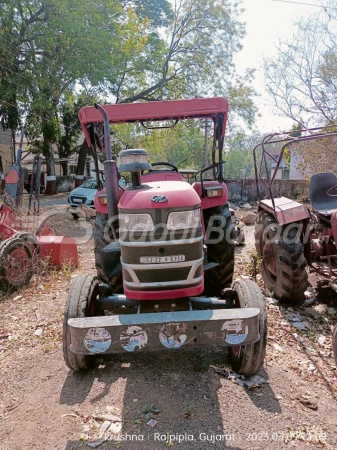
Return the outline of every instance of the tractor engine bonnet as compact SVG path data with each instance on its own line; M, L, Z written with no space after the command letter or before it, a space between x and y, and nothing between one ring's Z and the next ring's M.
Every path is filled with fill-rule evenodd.
M203 239L201 222L197 228L170 230L166 227L170 213L185 211L193 211L192 215L200 212L200 198L190 184L179 181L161 181L148 183L146 188L139 190L127 190L123 195L118 205L120 217L124 214L148 214L152 220L151 229L144 231L129 231L125 230L120 232L121 259L123 272L124 293L128 298L140 300L158 300L171 299L199 295L203 290Z
M200 206L201 203L200 198L190 184L179 181L159 181L146 183L147 188L140 190L142 191L127 190L121 198L118 205L119 211L138 212L146 209L167 208L179 209L185 207L189 209ZM163 197L160 199L157 197Z

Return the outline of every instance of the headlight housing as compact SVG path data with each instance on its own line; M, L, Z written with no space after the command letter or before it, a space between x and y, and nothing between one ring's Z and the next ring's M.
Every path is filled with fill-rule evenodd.
M154 224L151 215L146 213L144 214L129 214L119 213L119 227L120 231L154 231Z
M198 228L201 224L200 209L194 209L194 210L175 212L171 212L168 217L167 224L167 230L180 230Z

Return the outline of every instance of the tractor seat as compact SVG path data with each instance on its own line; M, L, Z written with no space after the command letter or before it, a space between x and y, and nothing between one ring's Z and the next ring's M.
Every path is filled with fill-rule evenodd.
M332 173L320 173L312 176L310 182L309 191L309 195L312 207L317 214L324 220L330 220L331 216L337 209L337 177Z

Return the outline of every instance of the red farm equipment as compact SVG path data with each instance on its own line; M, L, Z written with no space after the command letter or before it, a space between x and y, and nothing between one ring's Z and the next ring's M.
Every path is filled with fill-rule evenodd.
M78 258L77 245L74 238L55 235L52 229L44 226L39 217L39 195L37 195L37 204L34 200L34 218L30 221L29 216L32 199L30 194L28 214L18 218L18 209L21 204L24 180L24 174L21 167L21 158L22 148L18 152L15 165L11 167L6 178L6 190L5 201L0 204L0 289L9 292L29 283L34 273L40 258L47 260L52 265L57 268L61 268L66 263L78 267ZM33 174L36 168L39 174L39 165L34 157ZM30 186L33 188L33 181Z
M276 176L286 149L298 143L337 136L337 125L326 127L321 127L267 135L254 149L254 156L257 192L259 200L255 231L257 253L262 257L262 274L267 294L273 296L281 301L297 304L304 300L308 282L306 266L310 266L330 281L330 286L337 292L337 179L334 173L322 173L314 174L310 180L309 190L310 208L277 194L275 184ZM337 327L333 331L334 353L337 362ZM278 155L274 157L272 148L275 144L280 145L281 149ZM271 175L271 163L275 164Z
M63 236L56 236L51 228L40 226L37 235L33 230L27 231L25 226L21 229L16 216L12 209L4 203L0 203L0 288L8 292L28 284L34 274L39 258L43 259L56 268L60 268L65 264L70 264L76 268L78 265L78 256L76 240L74 238Z
M73 370L87 369L96 360L93 356L126 352L198 347L216 344L228 347L233 370L248 376L258 372L263 364L266 345L266 315L263 297L257 285L250 281L232 281L234 264L234 243L231 235L233 228L228 202L228 191L223 179L223 145L228 109L227 100L220 98L200 99L84 107L79 114L80 121L95 161L97 161L96 146L105 154L105 188L100 185L95 201L97 213L94 236L94 242L97 276L86 275L75 278L70 287L64 316L63 344L65 363ZM212 119L214 126L212 164L198 172L194 183L185 182L176 165L165 163L149 164L147 152L142 149L123 150L120 155L121 163L117 171L116 162L112 160L109 124L162 122L192 119ZM119 173L130 172L132 183L124 190L118 186ZM104 122L104 149L98 137Z

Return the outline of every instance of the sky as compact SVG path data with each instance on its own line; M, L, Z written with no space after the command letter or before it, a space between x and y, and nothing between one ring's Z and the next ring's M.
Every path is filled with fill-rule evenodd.
M268 105L269 98L264 89L264 84L262 67L263 57L277 57L275 46L279 39L290 39L294 32L294 22L318 12L321 8L300 4L300 2L316 5L321 5L320 0L291 0L299 4L267 0L243 0L242 7L246 10L241 16L241 20L246 23L246 36L242 42L243 46L243 50L235 56L235 62L238 73L243 74L246 68L256 68L254 86L255 90L261 95L256 100L256 104L262 117L257 118L256 127L260 132L285 131L291 128L292 122L290 119L279 117L273 107Z

